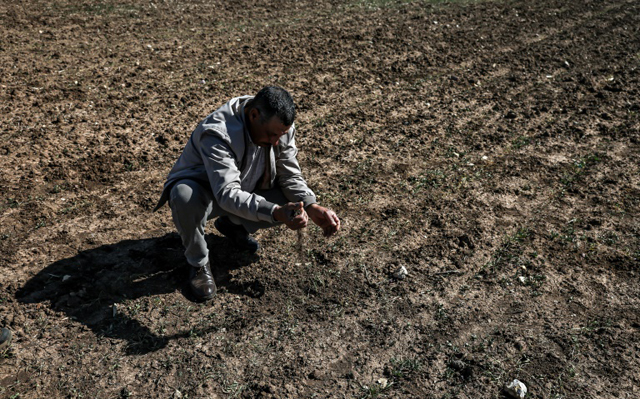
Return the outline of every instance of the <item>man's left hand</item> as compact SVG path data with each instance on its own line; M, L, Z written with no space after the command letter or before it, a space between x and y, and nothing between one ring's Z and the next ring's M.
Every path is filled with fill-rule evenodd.
M337 215L331 210L318 205L319 204L312 204L307 207L306 211L308 215L312 220L315 224L322 228L325 237L329 237L333 235L339 231L340 227L340 221Z

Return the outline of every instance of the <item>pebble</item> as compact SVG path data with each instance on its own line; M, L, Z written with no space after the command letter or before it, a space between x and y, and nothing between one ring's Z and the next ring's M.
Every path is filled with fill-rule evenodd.
M516 339L514 343L515 348L520 351L523 351L525 348L525 344L522 340Z
M309 374L309 378L313 380L321 380L325 379L326 375L320 370L314 370Z
M511 383L506 386L504 390L506 394L512 398L517 399L524 399L527 392L527 388L523 383L516 379L514 379Z
M466 368L466 364L461 360L454 360L450 362L449 362L448 366L454 370L459 371L461 371L465 369Z
M399 266L394 272L393 274L395 278L403 280L401 279L404 279L408 274L408 273L407 269L403 266Z

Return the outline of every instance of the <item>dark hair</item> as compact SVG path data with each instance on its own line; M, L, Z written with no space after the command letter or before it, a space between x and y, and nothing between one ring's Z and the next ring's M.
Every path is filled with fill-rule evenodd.
M260 90L249 105L250 109L257 109L261 116L261 121L264 122L270 120L274 115L277 116L281 123L286 126L292 125L295 118L295 106L292 98L286 90L277 86L267 86Z

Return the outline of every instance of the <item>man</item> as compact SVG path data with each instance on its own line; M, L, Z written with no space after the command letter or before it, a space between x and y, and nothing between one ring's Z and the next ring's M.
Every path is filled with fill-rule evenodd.
M205 240L205 227L208 220L218 217L213 225L238 248L252 252L259 250L259 243L250 235L259 229L282 224L293 230L305 228L309 218L322 228L325 236L331 236L340 230L340 221L334 212L317 204L315 196L303 178L296 158L295 133L295 106L289 93L280 87L271 86L261 89L255 97L247 96L234 98L204 119L193 132L181 155L169 174L157 209L168 201L172 211L172 217L186 249L185 255L190 266L189 281L190 287L197 300L208 300L216 294L216 287L211 271L209 253Z

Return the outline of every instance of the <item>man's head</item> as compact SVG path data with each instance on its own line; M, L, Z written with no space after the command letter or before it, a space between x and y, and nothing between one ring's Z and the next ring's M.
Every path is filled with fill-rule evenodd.
M281 136L287 133L293 123L295 116L295 106L291 97L287 91L277 86L267 86L258 92L257 94L245 109L249 131L252 140L255 144L260 146L277 145Z

